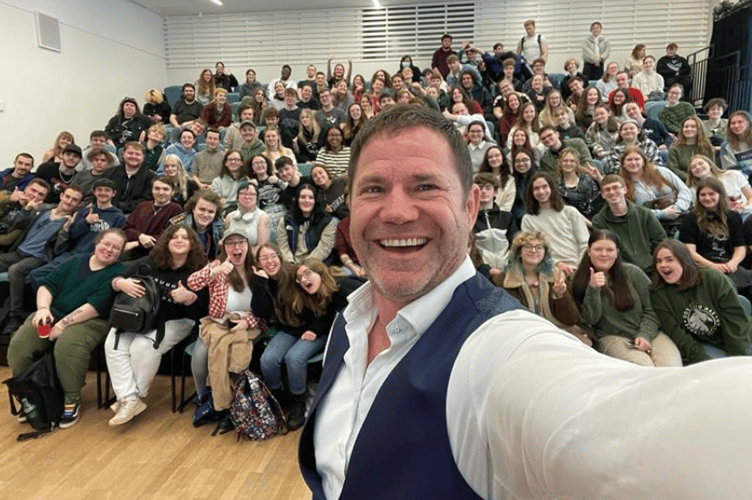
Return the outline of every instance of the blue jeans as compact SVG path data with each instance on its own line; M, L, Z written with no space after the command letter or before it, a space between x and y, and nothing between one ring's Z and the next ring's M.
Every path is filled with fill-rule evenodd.
M305 394L307 374L307 360L322 350L326 343L326 337L318 337L312 341L303 340L295 336L280 331L271 339L260 359L261 370L267 385L270 389L277 389L281 387L281 362L285 362L287 369L289 392L295 395Z

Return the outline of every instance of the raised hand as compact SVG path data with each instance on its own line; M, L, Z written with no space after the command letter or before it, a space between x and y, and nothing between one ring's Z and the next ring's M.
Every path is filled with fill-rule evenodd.
M593 288L602 288L606 283L606 278L604 272L596 272L591 266L590 271L590 277L589 286Z

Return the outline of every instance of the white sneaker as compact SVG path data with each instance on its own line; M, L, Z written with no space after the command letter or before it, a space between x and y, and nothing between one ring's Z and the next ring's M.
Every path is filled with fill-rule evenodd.
M115 413L117 413L118 412L121 405L121 401L120 400L116 400L111 406L110 404L110 409Z
M144 411L148 407L139 397L135 399L131 399L120 402L116 415L109 421L109 426L115 426L123 424L129 421Z

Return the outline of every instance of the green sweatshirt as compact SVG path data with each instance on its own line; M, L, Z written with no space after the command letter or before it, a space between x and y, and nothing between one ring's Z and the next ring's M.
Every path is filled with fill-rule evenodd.
M625 263L623 265L628 284L635 305L630 311L618 311L602 294L602 289L588 287L585 294L580 315L581 322L591 326L596 336L616 335L631 339L641 337L651 342L658 334L659 326L657 317L651 306L650 299L650 280L639 268L631 264Z
M660 223L649 210L643 207L635 206L632 202L627 202L628 210L626 216L618 217L613 215L608 204L597 214L593 218L593 229L605 229L616 233L619 238L619 248L622 260L636 265L647 275L652 274L653 250L657 244L666 239L666 234Z
M96 309L101 319L108 319L114 293L111 287L111 281L114 277L123 275L125 269L123 263L117 262L103 269L93 272L89 267L90 254L75 257L65 263L44 279L40 285L48 289L53 297L51 308L53 315L58 319L63 317L87 302Z
M715 269L703 268L699 285L680 291L677 285L663 285L650 292L652 305L661 325L661 329L672 339L679 349L686 364L712 359L704 352L701 344L708 344L723 350L729 355L748 355L752 336L752 324L740 303L736 292L730 281L721 273Z

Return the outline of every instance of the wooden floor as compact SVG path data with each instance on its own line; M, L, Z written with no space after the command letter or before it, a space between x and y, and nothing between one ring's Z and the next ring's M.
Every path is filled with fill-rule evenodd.
M170 381L168 376L158 376L146 401L149 408L131 422L118 427L109 427L108 421L113 415L111 410L96 410L96 376L90 371L82 395L82 417L78 424L66 430L58 429L39 439L17 442L16 435L32 430L28 424L20 424L10 415L7 391L3 385L0 404L0 499L29 500L33 499L76 500L145 500L196 499L303 500L311 497L297 467L296 452L300 430L262 442L237 441L235 432L212 438L213 424L196 429L191 425L192 405L182 414L171 414ZM10 377L10 369L0 366L0 381Z

